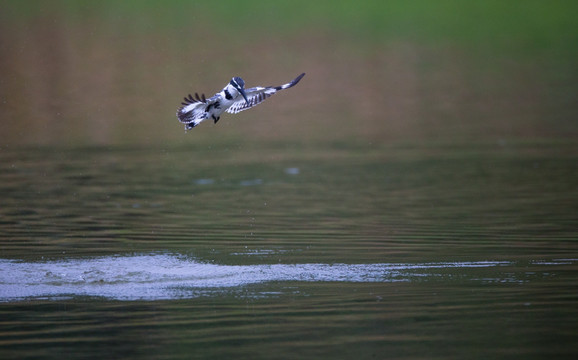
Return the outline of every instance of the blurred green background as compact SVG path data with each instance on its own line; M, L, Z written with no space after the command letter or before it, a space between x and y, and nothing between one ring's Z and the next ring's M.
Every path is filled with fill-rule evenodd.
M33 145L70 146L128 144L215 144L219 142L360 143L462 143L575 139L578 134L578 1L439 0L399 1L230 1L1 1L0 5L0 146ZM308 74L298 86L251 110L234 116L228 114L216 125L205 123L186 134L174 115L184 95L193 92L215 94L234 76L244 77L247 86L284 84L303 71Z

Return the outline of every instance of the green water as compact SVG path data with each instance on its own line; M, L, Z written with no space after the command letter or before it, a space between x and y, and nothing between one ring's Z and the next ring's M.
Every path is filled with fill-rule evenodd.
M194 147L42 149L3 150L1 154L2 231L0 246L2 261L0 348L5 358L41 357L208 358L349 358L354 356L385 358L490 358L569 356L575 352L577 257L575 207L577 176L574 143L473 146L460 148L406 147L293 148L288 144L264 147L233 145L217 150Z
M507 1L293 1L289 2L233 1L41 1L11 1L0 4L0 358L251 359L513 359L576 358L578 337L578 220L578 141L578 37L575 1ZM186 134L174 115L183 97L190 93L215 94L234 76L242 76L248 86L282 84L305 72L300 84L243 113L223 116L217 125L205 122Z
M397 261L490 260L543 254L540 244L549 244L551 236L571 247L575 236L576 162L575 145L571 143L545 144L492 145L460 148L394 147L307 148L298 150L288 145L264 147L233 145L217 150L197 148L111 148L8 150L2 151L2 182L4 235L8 241L2 248L3 257L20 257L23 251L31 258L70 256L105 255L134 251L155 251L198 252L218 254L279 247L300 250L295 261L352 262L379 262L386 258ZM549 256L564 256L566 248L557 251L554 245ZM348 246L359 251L347 253Z

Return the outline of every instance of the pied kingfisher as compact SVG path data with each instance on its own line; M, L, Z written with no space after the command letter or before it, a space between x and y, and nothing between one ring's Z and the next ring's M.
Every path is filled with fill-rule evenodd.
M227 86L220 92L210 98L206 99L203 93L200 97L197 92L194 97L190 94L184 98L182 105L177 112L177 116L180 122L185 124L185 130L189 130L201 123L205 119L212 118L216 124L222 113L226 112L234 114L246 110L259 104L266 99L281 90L289 88L297 84L306 73L303 73L288 83L280 86L256 87L245 89L245 84L243 79L239 77L233 77Z

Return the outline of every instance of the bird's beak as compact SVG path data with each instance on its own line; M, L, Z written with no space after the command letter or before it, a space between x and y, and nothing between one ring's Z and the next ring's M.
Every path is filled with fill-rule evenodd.
M239 90L241 94L245 100L247 105L249 105L248 99L245 92L243 88L239 88Z

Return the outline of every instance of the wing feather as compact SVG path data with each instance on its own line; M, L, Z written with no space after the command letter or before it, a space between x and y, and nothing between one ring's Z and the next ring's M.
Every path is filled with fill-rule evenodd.
M177 114L178 120L182 123L186 124L185 128L188 130L198 125L199 123L208 118L208 114L206 111L207 106L215 102L217 98L214 96L206 100L205 94L201 94L195 93L194 97L190 94L184 98L184 102L182 102L182 106L178 109Z
M236 101L228 108L227 108L226 112L233 114L246 110L255 106L261 103L272 95L277 92L271 87L263 88L265 87L255 87L245 90L247 97L248 103L241 97Z
M301 79L305 74L304 72L297 77L289 83L274 87L270 86L266 87L256 87L244 90L247 96L248 103L242 98L240 98L233 103L226 111L226 112L234 114L251 108L261 103L265 100L270 97L277 92L281 90L287 89L296 85Z

